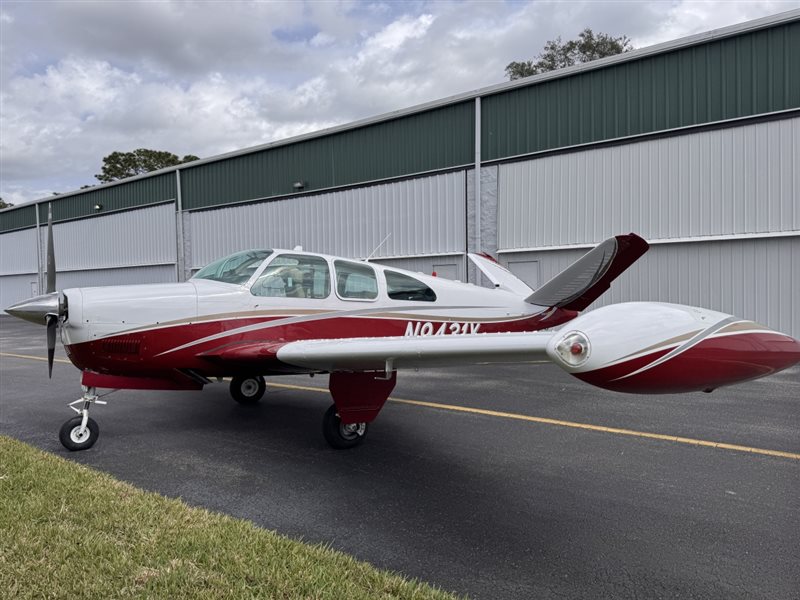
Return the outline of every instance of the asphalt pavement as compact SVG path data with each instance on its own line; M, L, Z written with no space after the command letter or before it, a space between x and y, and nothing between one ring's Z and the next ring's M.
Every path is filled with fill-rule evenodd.
M242 407L229 398L226 383L213 384L201 392L119 391L107 396L108 404L91 409L101 431L98 443L89 451L70 453L58 443L58 429L72 414L65 404L80 397L79 371L60 361L48 381L45 362L24 357L45 357L45 329L0 316L0 431L63 457L100 469L139 487L242 518L299 539L329 544L368 562L474 598L696 598L799 599L800 588L800 369L713 393L664 396L623 395L591 388L550 365L533 364L399 373L393 398L441 403L439 408L389 401L361 447L345 451L330 450L321 434L322 415L330 403L325 377L284 377L269 380L282 386L316 387L324 391L272 386L258 407ZM690 438L682 441L641 437L641 433ZM700 445L692 441L729 443L733 449ZM457 411L454 406L509 415Z

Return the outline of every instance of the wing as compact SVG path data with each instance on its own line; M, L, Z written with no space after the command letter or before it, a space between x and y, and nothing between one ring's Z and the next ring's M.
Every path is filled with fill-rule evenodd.
M291 342L278 349L277 356L281 362L304 368L323 371L385 371L480 364L531 362L550 362L546 352L547 343L554 333L550 332L534 332L530 333L500 333L406 337L356 338L333 340L311 340Z
M582 311L610 287L610 283L620 275L646 252L649 246L645 240L635 234L631 233L610 238L600 244L545 284L525 299L527 303L548 307L557 307L571 310Z

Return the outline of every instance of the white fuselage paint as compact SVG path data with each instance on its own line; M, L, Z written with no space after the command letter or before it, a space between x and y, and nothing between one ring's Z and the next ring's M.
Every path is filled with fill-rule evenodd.
M327 261L331 273L335 273L334 263L339 257L285 250L275 250L243 285L200 279L177 283L65 289L63 293L69 300L69 319L61 331L64 344L75 344L133 331L168 327L182 321L189 322L237 319L260 314L268 315L283 314L289 317L311 313L319 315L303 318L309 320L331 316L368 316L410 320L407 335L445 335L475 333L481 329L478 321L512 320L526 318L544 312L544 308L527 303L518 295L506 290L486 288L367 262L377 273L378 297L373 300L339 298L333 284L329 296L323 299L255 296L251 293L250 288L270 262L283 253L320 257ZM385 271L392 271L410 276L429 286L436 293L436 302L392 300L387 296Z

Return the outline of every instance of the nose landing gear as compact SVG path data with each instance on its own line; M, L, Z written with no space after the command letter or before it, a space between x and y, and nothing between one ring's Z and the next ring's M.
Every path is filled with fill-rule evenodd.
M59 433L59 439L63 446L71 451L84 450L92 447L99 437L99 427L95 420L89 417L89 409L92 404L106 404L106 401L99 400L94 387L83 386L84 393L82 397L68 405L79 415L70 419L63 424ZM77 403L82 403L82 408L75 407Z

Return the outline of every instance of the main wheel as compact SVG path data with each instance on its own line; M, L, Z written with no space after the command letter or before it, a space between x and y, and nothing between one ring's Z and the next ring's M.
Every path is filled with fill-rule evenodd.
M86 428L81 433L82 416L77 416L70 419L63 424L59 433L59 438L63 446L72 451L85 450L92 447L97 440L99 435L99 427L95 420L90 417L87 422Z
M230 387L230 392L233 399L242 404L250 405L258 403L265 393L266 385L264 378L261 376L248 376L246 377L234 377L231 382Z
M337 412L336 406L332 405L326 412L323 419L323 433L326 440L333 448L340 449L347 449L358 445L363 442L368 430L368 423L343 424Z

